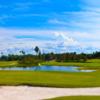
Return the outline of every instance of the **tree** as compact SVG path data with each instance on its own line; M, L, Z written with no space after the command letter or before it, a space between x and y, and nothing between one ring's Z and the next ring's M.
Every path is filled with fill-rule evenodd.
M22 49L22 54L25 55L25 53Z
M86 62L88 60L87 57L84 56L83 61Z
M27 57L24 57L22 61L24 63L28 62L27 61Z
M8 54L8 61L12 61L12 58L10 54Z
M52 52L51 52L51 57L52 61L54 57L54 53Z
M69 61L70 61L71 58L69 52L66 57L66 60Z
M81 59L81 55L77 55L77 61L79 62Z
M23 50L18 52L22 53L24 56L25 54L25 53Z
M61 62L62 61L61 58L61 54L59 54L58 53L57 62Z
M61 57L62 61L65 61L66 59L66 55L64 53Z
M45 59L45 53L43 53L42 58L44 61Z
M45 60L51 60L51 54L49 53L45 55Z
M73 54L72 59L72 61L75 61L75 56Z
M76 55L76 51L74 51L74 55Z
M42 57L40 49L39 51L39 59L43 60L42 59Z
M2 57L3 56L3 52L1 52Z
M34 50L35 50L36 54L38 55L39 50L39 47L37 45ZM37 55L37 59L38 57Z

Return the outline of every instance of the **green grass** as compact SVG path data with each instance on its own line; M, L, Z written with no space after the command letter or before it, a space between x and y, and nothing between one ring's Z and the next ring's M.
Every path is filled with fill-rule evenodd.
M0 62L0 67L8 67L17 66L19 64L17 62L19 61L6 61L4 62Z
M51 66L49 65L60 66L74 66L83 67L79 69L88 69L95 70L93 69L100 70L100 59L91 59L93 60L88 60L88 61L84 63L85 62L56 62L52 61L54 62L49 62L47 61L42 63L42 65L46 65Z
M100 87L100 72L98 71L90 72L67 72L51 71L5 71L1 70L0 73L0 85L26 85L39 86L56 87L63 87L72 88L89 87ZM51 62L45 62L41 64L48 65L53 65L70 66L85 66L87 67L83 67L81 68L90 69L97 69L99 70L100 68L100 60L98 59L92 59L94 60L89 60L89 61L85 63L79 62L80 63L76 62L69 62L63 63L53 62L55 61ZM11 61L9 62L0 62L0 67L7 67L11 66L11 67L20 65L16 62L18 61Z
M60 72L56 71L58 72L47 71L43 72L45 71L0 71L0 85L11 85L9 86L18 85L24 85L39 86L55 87L73 88L88 87L100 87L100 73L99 71L95 72L87 72L89 73L81 72Z
M3 61L5 62L0 62L0 66L1 68L10 67L16 67L14 66L23 67L32 66L32 67L36 65L31 63L19 64L18 61Z
M47 99L48 100L100 100L100 96L68 96L66 97L62 97L50 99ZM46 100L46 99L45 99L45 100Z
M45 65L51 66L49 65L60 66L75 66L82 67L78 69L87 69L96 70L100 70L100 59L91 59L93 60L89 60L86 62L85 63L81 61L82 62L54 62L56 61L50 62L47 61L40 64ZM8 67L21 66L34 66L34 64L30 64L32 65L28 64L27 65L23 64L18 64L18 61L7 61L9 62L6 61L4 62L0 62L0 67L5 68L3 67Z

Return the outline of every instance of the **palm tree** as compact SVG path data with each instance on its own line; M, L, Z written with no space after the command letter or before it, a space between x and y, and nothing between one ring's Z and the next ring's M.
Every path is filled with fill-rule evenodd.
M25 54L25 53L23 50L18 52L22 53L24 56Z
M37 46L36 45L35 49L34 49L37 55L37 60L38 58L39 47ZM37 69L37 65L36 64L36 68L35 71Z
M38 56L39 49L38 45L37 47L36 45L35 49L34 49Z
M25 53L22 49L22 54L25 55Z
M39 59L42 60L42 57L40 49L39 52Z
M1 52L1 53L3 57L3 52Z

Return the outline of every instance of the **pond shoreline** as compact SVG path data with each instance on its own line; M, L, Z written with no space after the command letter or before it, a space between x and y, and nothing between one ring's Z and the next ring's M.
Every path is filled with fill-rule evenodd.
M70 66L65 66L67 67L63 66L40 66L42 67L38 66L37 67L35 66L33 67L12 67L0 68L0 70L17 70L30 71L63 71L76 72L91 72L94 70L80 70L80 67Z

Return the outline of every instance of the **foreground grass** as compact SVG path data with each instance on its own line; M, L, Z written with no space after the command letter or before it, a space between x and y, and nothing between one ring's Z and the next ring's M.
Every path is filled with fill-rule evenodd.
M100 96L68 96L66 97L62 97L50 99L47 99L48 100L100 100ZM45 99L45 100L46 100L46 99Z
M93 60L88 60L88 61L84 63L85 62L58 62L52 61L54 62L49 62L47 61L42 63L42 65L46 65L51 66L49 65L58 66L74 66L83 67L79 69L87 69L96 70L94 69L99 70L100 70L100 59L91 59Z
M46 72L38 71L0 71L0 85L8 85L13 86L20 85L24 85L39 86L55 87L62 87L73 88L88 87L100 87L100 73L99 71L95 72L87 72L89 73L83 72L57 72L47 71L49 72L45 71Z

